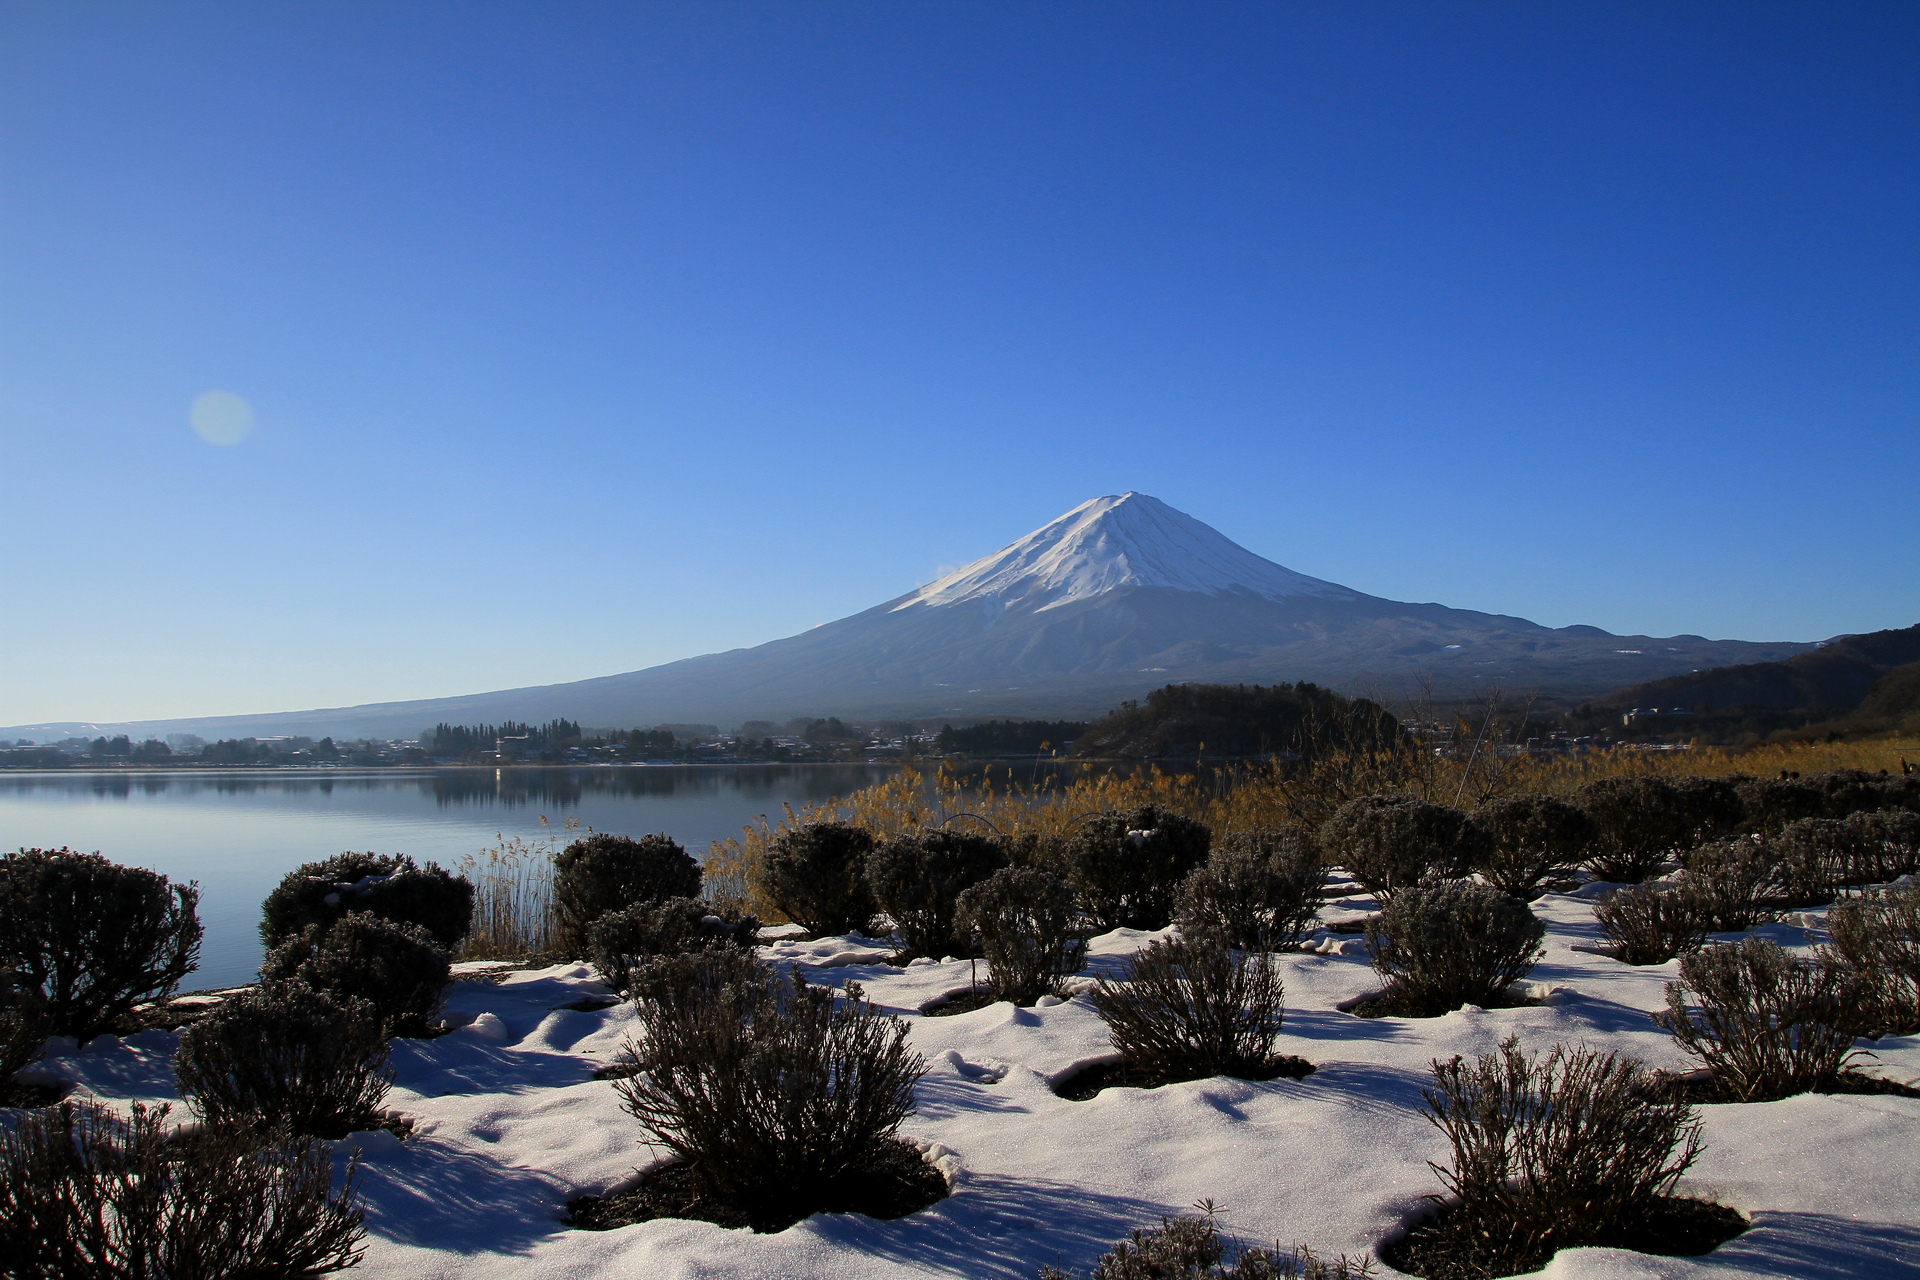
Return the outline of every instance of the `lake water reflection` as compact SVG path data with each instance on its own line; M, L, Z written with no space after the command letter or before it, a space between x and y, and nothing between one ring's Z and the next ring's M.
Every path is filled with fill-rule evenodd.
M754 765L599 768L543 768L334 771L133 771L0 774L0 848L68 846L199 883L205 938L200 969L186 985L211 987L250 979L259 962L259 904L288 869L347 849L405 853L449 866L507 836L540 837L572 818L597 831L629 835L664 831L698 856L713 839L731 836L759 816L846 794L885 778L889 767L861 765Z

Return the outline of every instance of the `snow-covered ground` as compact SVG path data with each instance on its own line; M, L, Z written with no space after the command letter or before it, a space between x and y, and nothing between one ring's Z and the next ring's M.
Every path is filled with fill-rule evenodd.
M1001 1004L946 1018L910 1017L914 1042L930 1064L904 1135L926 1144L955 1187L951 1197L901 1221L821 1214L771 1236L686 1221L657 1221L606 1232L573 1231L560 1222L565 1200L618 1187L652 1159L596 1068L614 1059L633 1019L627 1005L585 1012L561 1007L605 992L584 966L559 967L455 984L447 1010L460 1029L435 1040L395 1042L396 1084L387 1103L415 1119L414 1136L356 1135L369 1209L365 1280L633 1277L649 1280L876 1280L899 1277L1032 1277L1044 1262L1082 1269L1125 1231L1213 1199L1226 1228L1245 1242L1305 1243L1322 1253L1369 1254L1439 1188L1427 1164L1447 1151L1418 1105L1430 1059L1487 1052L1512 1033L1529 1049L1576 1041L1624 1051L1663 1068L1692 1065L1649 1019L1678 964L1634 969L1595 952L1598 931L1586 898L1551 894L1533 905L1549 925L1546 956L1531 976L1542 1003L1508 1010L1467 1009L1432 1020L1356 1019L1335 1007L1377 986L1357 937L1326 934L1322 953L1286 955L1287 1017L1280 1048L1319 1065L1307 1080L1252 1083L1220 1079L1064 1101L1047 1086L1081 1064L1111 1056L1103 1024L1083 999L1027 1010ZM1920 1277L1920 1100L1900 1096L1806 1096L1772 1103L1704 1106L1706 1150L1680 1191L1728 1203L1753 1218L1753 1229L1702 1259L1660 1258L1601 1248L1563 1251L1541 1275L1561 1280ZM773 938L762 951L819 983L859 982L880 1003L905 1014L969 982L966 961L887 967L879 942L851 937L799 943ZM109 1101L174 1100L169 1063L175 1035L157 1031L59 1052L36 1068ZM1904 1081L1920 1080L1920 1038L1879 1041L1869 1068ZM1087 974L1109 972L1154 935L1122 930L1094 939ZM1819 913L1761 931L1788 945L1805 946ZM1372 903L1350 898L1326 917L1361 915Z

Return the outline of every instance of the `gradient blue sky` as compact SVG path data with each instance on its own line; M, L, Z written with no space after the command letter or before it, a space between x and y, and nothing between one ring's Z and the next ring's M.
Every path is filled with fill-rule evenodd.
M441 695L605 674L784 635L891 598L1104 492L1147 491L1289 567L1376 594L1640 632L1798 640L1920 622L1920 254L1920 8L1905 4L1169 3L263 3L11 3L0 10L0 403L4 429L3 723L232 713ZM194 434L189 405L217 388L254 406L252 434L228 448Z

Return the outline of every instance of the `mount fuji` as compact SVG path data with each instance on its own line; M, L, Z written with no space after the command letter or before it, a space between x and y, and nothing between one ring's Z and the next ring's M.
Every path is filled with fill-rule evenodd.
M1522 618L1384 599L1293 571L1241 547L1210 527L1146 494L1093 498L1016 542L897 599L788 638L608 677L466 696L302 712L127 724L21 726L0 732L195 732L207 737L282 734L408 737L437 722L539 721L560 715L594 727L838 715L843 717L1056 716L1097 714L1160 685L1181 681L1273 683L1307 680L1345 690L1397 695L1422 678L1442 697L1499 684L1515 692L1580 698L1701 668L1783 659L1814 645L1614 635L1590 626L1548 628Z

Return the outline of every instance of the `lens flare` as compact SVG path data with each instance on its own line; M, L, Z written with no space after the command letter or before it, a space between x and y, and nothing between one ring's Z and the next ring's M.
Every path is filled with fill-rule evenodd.
M220 390L213 390L201 394L192 402L190 420L193 430L203 439L216 446L229 447L238 445L248 437L254 424L254 412L250 404L238 395Z

